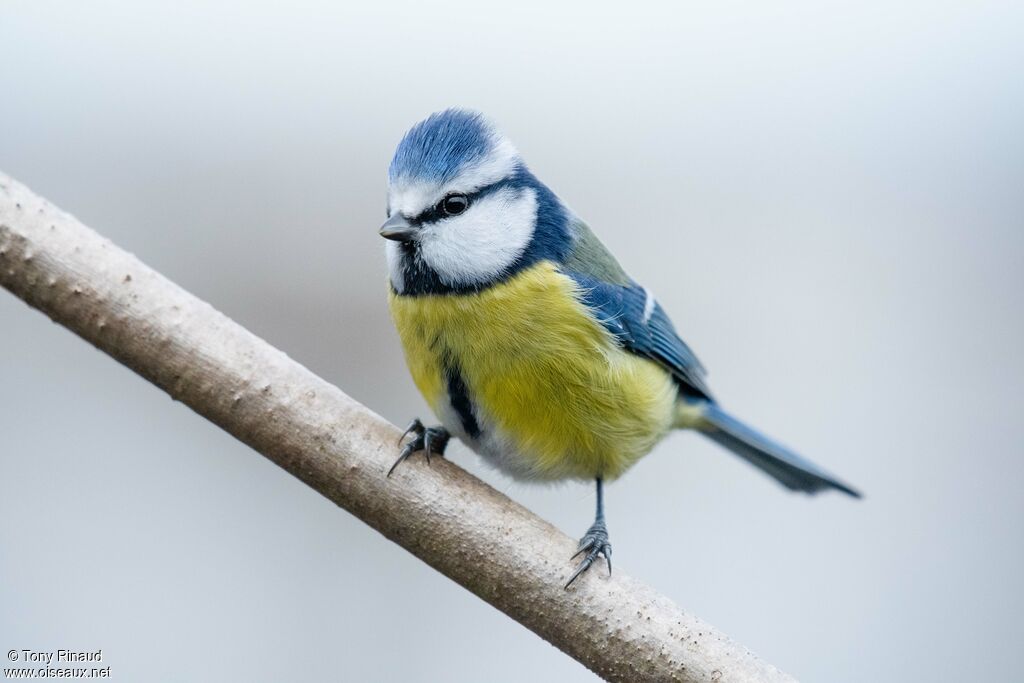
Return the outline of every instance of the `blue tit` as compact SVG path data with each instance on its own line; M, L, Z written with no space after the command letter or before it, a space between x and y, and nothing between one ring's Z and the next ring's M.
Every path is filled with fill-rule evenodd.
M793 490L811 494L831 488L859 498L855 489L728 414L710 394L702 365L651 292L630 277L584 222L530 171L511 142L479 113L449 108L414 125L400 141L388 170L387 219L379 231L386 241L390 308L412 377L442 426L428 427L414 420L395 466L417 451L440 456L453 435L502 471L518 479L540 481L571 479L597 481L596 517L573 557L583 556L566 587L603 556L611 572L611 547L604 513L603 484L620 476L673 429L695 429Z

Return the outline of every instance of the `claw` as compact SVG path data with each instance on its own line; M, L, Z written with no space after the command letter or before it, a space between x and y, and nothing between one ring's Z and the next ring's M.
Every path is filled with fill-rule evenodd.
M586 537L581 540L576 553L572 555L570 559L574 559L588 550L594 545L595 541L594 537Z
M390 477L398 465L410 457L413 453L422 450L429 465L432 455L443 456L450 437L449 433L442 426L426 428L419 419L414 419L399 439L400 445L409 434L415 434L414 438L405 443L397 459L388 471L387 476Z
M592 538L588 546L579 550L573 557L573 559L589 548L586 557L582 560L565 585L566 590L580 576L588 570L600 555L604 556L607 562L609 576L611 576L611 545L607 542L597 545Z
M563 588L568 589L575 580L592 565L592 561L587 558L581 563L571 576Z
M404 454L398 458L393 464L387 473L386 476L388 479L397 467L405 458Z
M417 443L417 439L414 439L406 444L403 448L398 457L389 470L386 476L390 477L393 472L397 467L401 463L407 459L418 450Z
M575 559L581 555L585 555L565 585L566 589L570 587L576 579L584 573L592 566L599 556L603 556L606 560L610 577L611 575L611 545L608 539L607 528L602 520L598 520L587 532L581 540L577 550L571 559Z
M414 418L399 438L398 442L399 446L405 438L411 433L416 433L418 436L423 434L426 431L422 423L418 418Z

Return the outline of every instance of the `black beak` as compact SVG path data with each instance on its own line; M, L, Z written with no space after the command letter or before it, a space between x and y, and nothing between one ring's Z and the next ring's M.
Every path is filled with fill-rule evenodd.
M413 225L400 213L395 213L382 225L379 232L382 237L392 240L402 242L406 242L412 240L417 233L419 229Z

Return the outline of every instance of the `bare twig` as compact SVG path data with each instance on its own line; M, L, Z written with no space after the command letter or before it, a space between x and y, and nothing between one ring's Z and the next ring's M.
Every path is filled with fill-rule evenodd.
M617 572L610 580L593 572L570 590L563 590L575 541L447 460L435 459L430 468L417 461L384 477L396 453L397 429L344 393L7 176L0 174L0 284L206 417L418 557L611 681L784 681L793 680L642 583Z

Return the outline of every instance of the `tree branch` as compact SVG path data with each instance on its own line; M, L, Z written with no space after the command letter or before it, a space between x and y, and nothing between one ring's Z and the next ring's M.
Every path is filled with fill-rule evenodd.
M256 450L406 549L610 681L788 681L793 680L642 583L617 572L609 579L591 572L569 591L562 588L576 543L549 524L447 460L435 459L429 468L419 460L398 469L390 479L384 476L396 454L397 430L381 418L282 353L7 176L0 174L0 284ZM528 551L510 554L509 547Z

